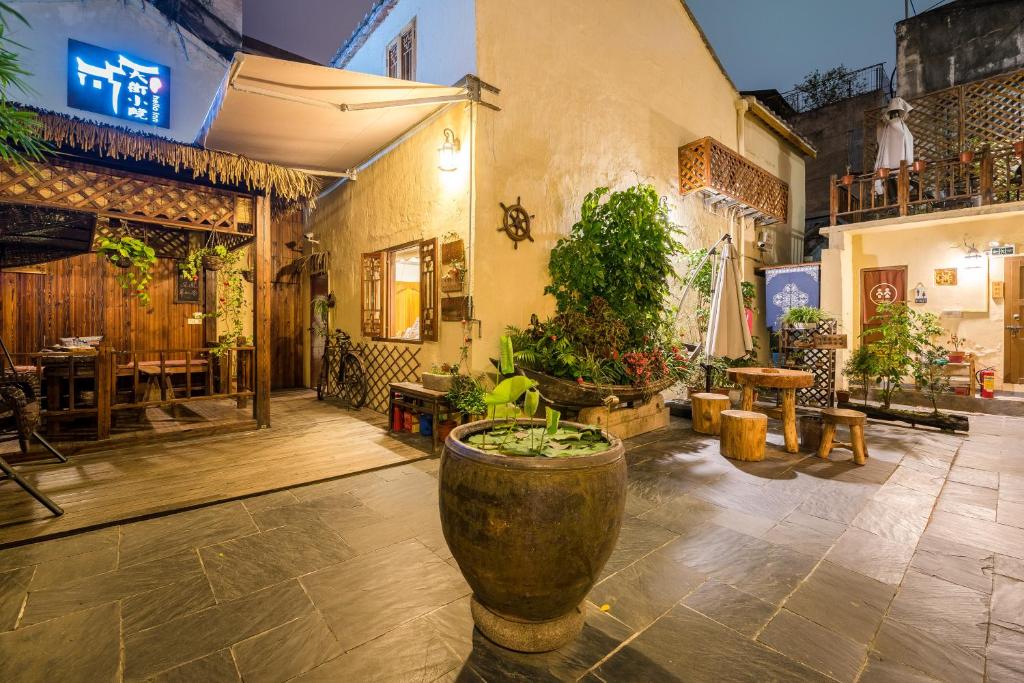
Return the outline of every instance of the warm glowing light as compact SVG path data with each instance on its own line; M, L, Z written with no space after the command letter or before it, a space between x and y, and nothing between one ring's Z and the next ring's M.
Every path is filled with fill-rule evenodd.
M440 170L449 172L457 170L457 164L456 153L458 149L459 142L454 133L450 128L444 128L444 141L442 145L439 149L439 162L438 167Z

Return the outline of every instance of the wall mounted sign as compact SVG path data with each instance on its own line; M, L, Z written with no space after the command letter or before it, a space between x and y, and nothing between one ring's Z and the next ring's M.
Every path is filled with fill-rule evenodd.
M928 300L926 290L923 284L919 282L916 286L914 292L914 302L917 304L925 304Z
M1015 245L1002 245L992 247L990 251L990 255L995 256L1011 256L1016 254Z
M67 106L134 122L165 128L170 127L170 67L152 61L78 41L69 38L68 49Z
M862 269L861 276L862 300L861 304L862 316L862 323L867 327L876 316L879 304L906 302L907 286L907 266L897 266L895 267Z
M183 276L180 267L175 267L175 280L174 303L178 304L191 303L202 303L201 288L201 278L190 278Z
M994 299L1004 299L1004 281L991 281L991 297Z
M935 270L935 284L941 286L953 286L957 285L957 268L940 268Z
M766 323L769 328L776 328L780 317L791 308L801 306L818 307L820 303L820 263L807 264L764 268L765 281Z

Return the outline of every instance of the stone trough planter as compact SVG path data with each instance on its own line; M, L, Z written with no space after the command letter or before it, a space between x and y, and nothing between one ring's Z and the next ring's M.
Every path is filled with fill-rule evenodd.
M574 639L582 629L584 618L582 604L615 547L621 525L626 495L626 464L622 441L606 433L611 445L607 451L592 455L562 458L506 456L486 452L466 444L462 440L493 425L492 421L480 421L456 427L446 440L440 468L440 516L446 542L473 592L472 611L477 628L489 639L505 648L525 652L541 652L556 649Z

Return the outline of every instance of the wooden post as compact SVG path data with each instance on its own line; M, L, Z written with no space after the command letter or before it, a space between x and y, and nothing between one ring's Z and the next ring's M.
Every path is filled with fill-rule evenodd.
M105 338L98 346L95 364L95 381L97 416L97 440L104 440L110 438L111 418L111 407L113 399L113 392L115 388L112 381L113 377L113 355L109 341Z
M897 198L899 209L899 216L907 216L909 212L909 168L906 160L901 160L897 180Z
M254 249L255 275L254 314L255 378L253 410L258 427L270 427L271 345L271 216L270 198L266 196L256 197L255 208L255 236Z
M782 401L782 419L784 432L785 450L790 453L798 453L799 447L796 420L796 390L792 388L784 388L780 390Z
M987 144L982 150L982 155L980 165L980 201L982 205L990 205L993 201L993 190L994 160L992 152Z
M830 209L830 225L834 227L837 223L837 216L839 199L838 198L837 176L833 173L830 177L829 193Z

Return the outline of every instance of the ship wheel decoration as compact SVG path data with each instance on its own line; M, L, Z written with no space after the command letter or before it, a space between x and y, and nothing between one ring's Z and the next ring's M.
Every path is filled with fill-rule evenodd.
M499 203L504 212L503 226L497 230L505 233L514 242L514 246L517 250L519 242L525 240L534 241L531 232L531 219L535 217L528 213L521 203L521 197L517 197L517 203L507 206L503 203Z

